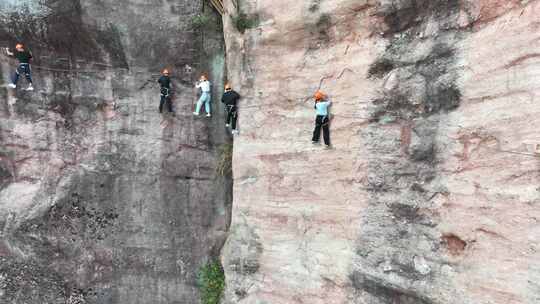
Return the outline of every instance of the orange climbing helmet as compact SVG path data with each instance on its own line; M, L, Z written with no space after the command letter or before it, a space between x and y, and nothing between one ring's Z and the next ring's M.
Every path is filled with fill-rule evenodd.
M326 96L322 91L318 90L314 95L314 97L316 101L320 101L324 99L325 99Z

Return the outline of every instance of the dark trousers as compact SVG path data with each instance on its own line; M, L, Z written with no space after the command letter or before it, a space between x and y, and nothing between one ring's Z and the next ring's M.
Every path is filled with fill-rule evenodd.
M315 142L319 142L321 130L322 127L324 141L326 145L330 145L329 123L329 121L328 116L325 116L317 115L315 123L315 129L314 129L312 141Z
M236 106L228 105L227 106L227 118L226 123L231 125L232 130L236 130L237 118L237 110Z
M159 107L159 112L162 113L163 105L166 104L169 112L173 112L172 108L172 104L170 96L161 95L161 97Z
M13 84L17 84L18 80L19 80L20 74L24 74L28 82L28 83L32 84L31 71L30 65L28 64L19 64L19 65L16 70L12 80Z

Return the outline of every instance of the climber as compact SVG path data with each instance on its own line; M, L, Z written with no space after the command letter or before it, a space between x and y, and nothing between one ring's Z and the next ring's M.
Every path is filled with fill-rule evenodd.
M225 86L225 93L224 91L221 101L226 105L227 114L226 127L231 126L232 131L230 132L234 135L238 134L238 131L236 130L237 118L237 102L240 98L240 95L235 91L234 91L228 82Z
M321 128L323 129L323 136L326 147L330 148L329 120L328 108L331 104L331 103L323 92L317 91L314 96L315 100L316 118L312 141L315 145L319 143Z
M196 105L196 110L192 113L197 116L198 116L200 112L201 108L203 104L205 105L206 117L211 117L210 109L211 95L211 88L210 90L211 85L206 76L207 75L202 74L198 82L196 84L196 88L200 88L202 92L200 97Z
M28 86L26 90L30 91L34 91L33 84L31 74L30 60L32 59L32 55L30 51L27 50L26 51L22 43L17 43L14 52L12 52L6 47L6 53L10 56L17 58L19 60L19 64L15 71L12 81L13 82L7 85L11 88L16 88L21 73L24 74L28 82Z
M169 72L166 68L162 71L162 75L158 80L159 85L160 83L160 89L161 95L159 107L159 113L162 113L163 105L167 104L168 111L171 113L173 112L172 108L171 93L171 81L169 76Z

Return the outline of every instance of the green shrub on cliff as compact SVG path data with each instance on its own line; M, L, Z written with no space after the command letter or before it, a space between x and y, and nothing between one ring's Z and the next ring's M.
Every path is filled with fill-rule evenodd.
M209 16L202 14L195 15L197 16L192 17L191 23L193 28L197 29L201 29L206 27L210 25L211 20Z
M225 278L223 269L219 261L213 261L208 263L201 267L199 271L198 284L199 288L201 292L201 304L219 304L225 285Z
M250 16L244 13L239 13L235 16L231 16L233 23L238 31L243 34L245 30L257 27L259 23L259 19L258 15L254 15Z

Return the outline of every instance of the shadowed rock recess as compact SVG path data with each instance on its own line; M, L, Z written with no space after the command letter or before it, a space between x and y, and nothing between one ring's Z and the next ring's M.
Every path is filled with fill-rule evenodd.
M196 95L193 84L199 73L207 72L214 83L214 99L220 92L224 77L224 47L220 15L202 1L184 1L12 0L0 2L0 44L14 47L15 41L22 41L33 51L35 59L33 67L36 92L6 90L5 86L16 63L2 54L0 68L2 77L0 92L0 303L76 303L175 304L198 303L199 297L196 280L198 270L207 260L218 255L226 236L230 219L231 187L230 177L218 176L216 167L220 159L219 147L230 140L224 129L223 108L215 101L213 119L194 119L191 114ZM167 67L172 70L175 93L172 100L177 115L158 114L159 92L156 82L160 70ZM193 20L199 13L207 16L204 30L193 26Z
M247 0L225 2L227 14L224 20L228 75L244 94L240 110L240 136L235 141L233 162L234 188L233 214L230 235L221 255L227 279L225 303L396 304L528 304L540 302L540 189L540 162L535 146L540 143L538 101L540 68L538 18L540 1L484 0ZM320 87L333 100L331 130L333 149L327 150L310 142L314 116L311 95ZM251 28L239 28L237 16L258 21Z

